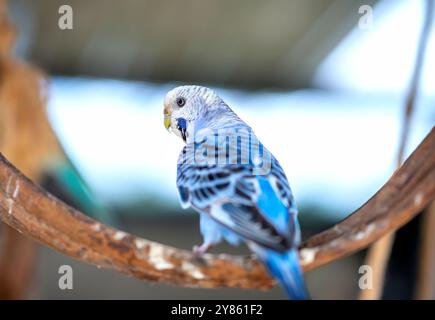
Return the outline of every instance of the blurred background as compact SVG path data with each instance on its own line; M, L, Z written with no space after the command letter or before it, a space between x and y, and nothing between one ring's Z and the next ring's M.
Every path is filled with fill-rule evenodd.
M47 74L46 90L48 119L70 163L86 184L88 194L98 205L94 216L117 227L152 240L187 249L201 242L196 213L179 207L175 183L176 160L183 143L163 129L162 100L168 90L180 84L198 84L212 87L256 132L258 136L280 161L288 176L300 210L301 225L304 238L331 226L359 207L383 185L395 169L405 94L411 78L425 8L423 0L350 0L196 1L95 0L89 1L47 0L14 0L8 2L9 18L18 31L14 49L15 55L37 66ZM38 299L96 298L147 299L159 298L268 299L285 298L279 287L267 292L230 289L205 290L146 283L76 261L44 247L39 247L30 297ZM364 259L363 252L307 273L308 287L314 299L352 299L358 297L358 270ZM418 145L435 123L435 31L429 39L416 109L413 117L407 155ZM409 298L413 297L419 221L414 221L403 231L405 239L393 260L384 298ZM57 170L44 175L41 182L48 190L91 215L92 208L84 202L65 171ZM58 287L58 267L64 264L72 265L74 272L74 289L62 291ZM66 4L73 8L73 30L62 30L58 27L59 7ZM223 244L212 252L247 253L246 248L232 248ZM366 13L358 10L364 5L373 9L372 19L361 21Z

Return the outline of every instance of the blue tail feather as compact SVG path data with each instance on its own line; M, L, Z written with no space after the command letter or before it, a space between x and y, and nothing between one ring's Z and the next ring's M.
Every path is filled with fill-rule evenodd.
M289 298L295 300L302 300L309 299L306 288L301 268L300 269L298 254L297 250L292 250L285 252L278 252L271 250L265 250L261 256L265 263L270 273L278 280L285 290Z

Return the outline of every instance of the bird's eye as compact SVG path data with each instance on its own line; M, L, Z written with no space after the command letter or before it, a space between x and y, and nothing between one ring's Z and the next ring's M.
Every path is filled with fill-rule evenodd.
M184 106L186 102L184 98L182 97L180 97L176 99L176 102L179 107L183 107Z

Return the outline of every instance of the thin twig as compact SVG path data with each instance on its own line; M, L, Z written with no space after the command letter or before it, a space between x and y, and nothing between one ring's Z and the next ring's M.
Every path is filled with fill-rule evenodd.
M397 165L400 166L404 159L404 155L408 140L412 116L415 108L415 104L417 97L425 55L429 36L432 25L433 18L434 4L434 0L426 0L426 7L424 25L423 25L417 50L416 55L415 65L409 87L404 107L405 111L403 117L403 123L402 132L399 145L399 149L397 157Z
M266 289L275 283L267 274L261 264L253 258L206 254L202 260L195 259L192 253L140 238L107 226L92 219L73 209L38 187L23 175L1 155L0 158L0 219L23 234L58 251L77 259L145 280L197 287L232 287ZM367 246L387 233L395 230L405 224L435 198L435 127L406 162L370 200L353 214L335 226L313 237L303 245L300 251L301 263L305 271L315 268L348 255Z
M397 166L399 167L403 161L409 135L412 117L415 107L415 103L417 96L426 49L433 18L433 0L427 0L426 13L424 24L421 33L417 51L415 65L409 87L405 102L401 134L397 156ZM360 299L367 300L380 299L382 295L386 270L394 241L395 233L392 232L379 240L370 247L366 259L366 264L372 267L373 271L373 289L362 289L360 293Z

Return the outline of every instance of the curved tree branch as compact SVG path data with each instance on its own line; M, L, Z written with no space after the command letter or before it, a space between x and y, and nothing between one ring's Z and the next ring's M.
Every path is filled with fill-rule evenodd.
M196 260L190 252L167 246L137 237L107 226L89 218L58 200L35 185L10 164L4 157L0 155L0 219L23 234L58 251L80 260L145 280L190 286L205 287L221 287L219 286L265 289L271 287L274 283L264 270L261 264L253 258L206 254L201 260ZM430 133L404 164L370 200L353 214L335 226L313 237L304 244L300 251L302 265L305 271L315 268L350 254L365 247L387 233L397 229L405 224L435 198L435 128Z

